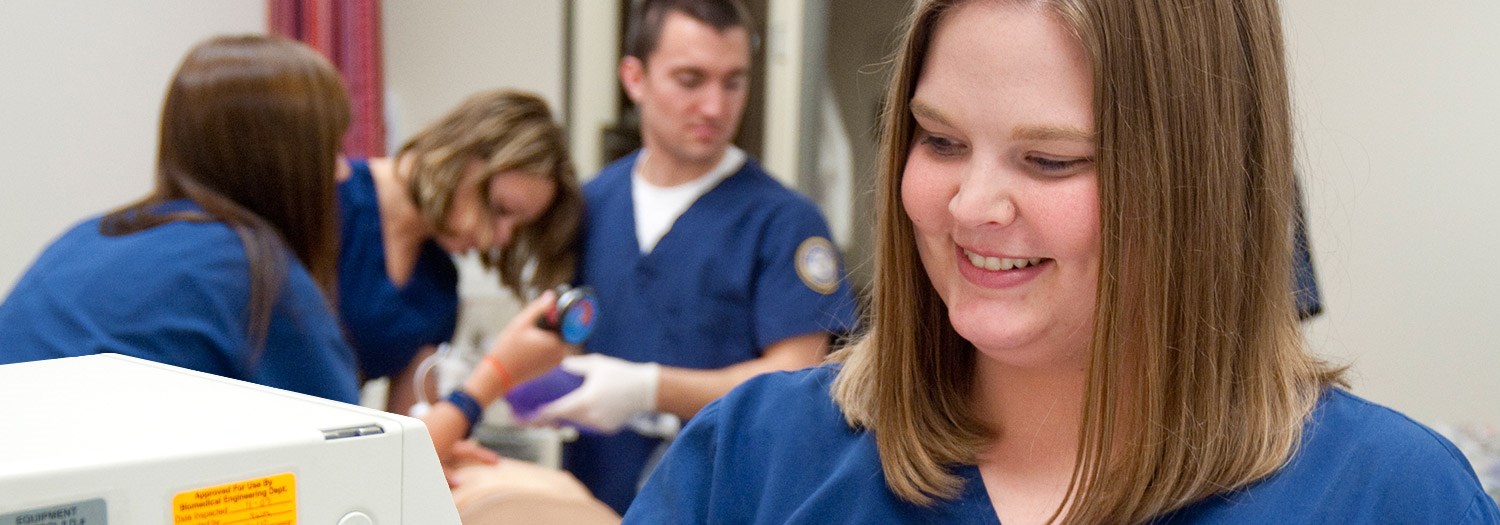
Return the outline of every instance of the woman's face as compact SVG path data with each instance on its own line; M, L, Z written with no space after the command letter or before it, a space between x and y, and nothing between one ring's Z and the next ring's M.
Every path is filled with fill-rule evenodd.
M463 253L470 250L500 248L508 246L517 230L537 220L551 206L556 190L554 182L546 176L517 170L503 172L489 177L487 202L481 194L475 182L487 176L484 164L476 159L467 166L463 182L458 186L444 223L444 230L436 235L436 242L449 253Z
M947 307L955 330L990 358L1015 367L1081 366L1092 331L1100 252L1100 230L1090 65L1082 47L1050 11L1019 3L968 1L945 15L935 28L910 106L915 127L901 185L903 205L912 223L923 267Z

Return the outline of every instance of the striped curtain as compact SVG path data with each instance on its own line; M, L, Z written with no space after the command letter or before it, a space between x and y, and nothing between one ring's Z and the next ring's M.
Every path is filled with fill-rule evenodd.
M351 96L352 123L344 145L344 155L357 158L379 157L385 154L386 129L384 120L382 36L380 16L380 0L267 0L269 32L302 41L326 56L340 71Z

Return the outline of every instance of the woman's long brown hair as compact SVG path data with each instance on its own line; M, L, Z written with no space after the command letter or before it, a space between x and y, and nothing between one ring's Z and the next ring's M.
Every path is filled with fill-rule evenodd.
M221 221L233 229L243 244L250 274L249 323L247 329L253 362L267 337L271 314L291 263L288 252L304 265L331 302L334 296L338 246L334 170L340 143L351 119L346 91L336 71L319 54L296 42L278 37L247 35L212 38L194 47L183 60L168 88L161 115L155 188L147 196L105 216L100 230L107 235L125 235L172 221ZM203 212L159 212L160 204L179 199L192 200Z

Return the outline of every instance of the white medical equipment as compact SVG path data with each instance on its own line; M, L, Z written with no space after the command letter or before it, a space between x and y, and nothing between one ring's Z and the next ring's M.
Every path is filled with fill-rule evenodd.
M47 525L169 524L206 525L227 523L361 525L380 524L458 524L459 518L425 425L415 419L119 355L105 354L0 366L0 523Z

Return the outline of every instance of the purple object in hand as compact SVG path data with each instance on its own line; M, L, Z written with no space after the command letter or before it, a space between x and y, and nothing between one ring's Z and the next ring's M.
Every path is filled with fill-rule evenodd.
M540 407L578 388L584 381L583 377L557 367L537 378L518 385L505 396L516 417L524 421L532 419Z

